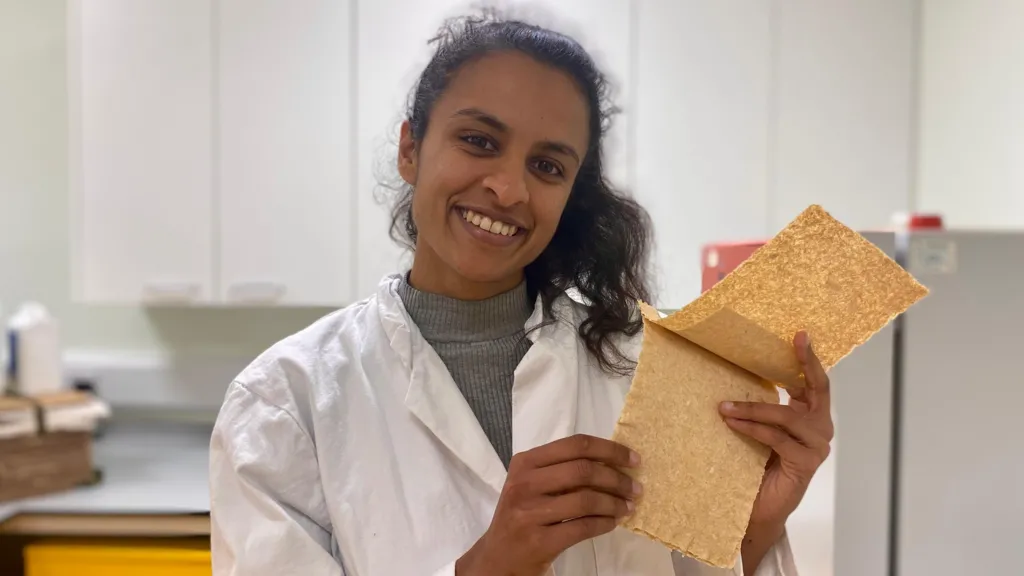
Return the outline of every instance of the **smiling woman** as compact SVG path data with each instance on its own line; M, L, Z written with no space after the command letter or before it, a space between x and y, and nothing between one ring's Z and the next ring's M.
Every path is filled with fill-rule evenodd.
M550 317L550 303L573 287L591 304L578 332L601 366L624 373L632 364L610 342L615 334L635 335L640 326L634 304L638 299L649 300L646 269L651 232L647 213L631 199L611 187L604 173L602 140L613 117L607 80L584 49L572 39L547 29L493 17L453 19L435 37L436 52L413 92L401 134L398 159L399 174L407 185L394 208L392 235L416 249L409 283L425 290L475 301L513 288L525 278L530 296L539 296ZM480 233L480 227L502 235L505 227L495 228L497 222L518 228L511 241Z
M423 291L445 292L462 299L483 299L511 289L523 281L523 270L547 247L556 230L579 168L580 150L587 150L586 104L569 77L520 53L496 53L463 65L432 109L425 133L419 138L411 120L403 126L399 152L399 171L415 192L412 196L412 218L417 231L416 254L409 281ZM515 237L501 234L512 227L518 228ZM473 106L485 102L486 110ZM472 221L465 217L473 211Z
M617 527L643 490L623 469L642 465L642 455L609 440L637 359L641 325L636 300L648 298L644 272L650 233L646 212L607 183L602 162L602 140L610 118L606 81L584 49L571 38L539 27L490 15L452 21L435 38L436 52L414 89L395 160L403 184L393 212L392 233L415 249L412 269L386 276L370 298L329 315L271 348L244 370L230 386L211 441L211 504L213 564L216 575L414 576L547 575L553 567L558 576L793 575L782 526L802 493L800 485L776 479L751 523L736 570L723 571L672 555L657 542ZM737 418L766 419L755 406Z

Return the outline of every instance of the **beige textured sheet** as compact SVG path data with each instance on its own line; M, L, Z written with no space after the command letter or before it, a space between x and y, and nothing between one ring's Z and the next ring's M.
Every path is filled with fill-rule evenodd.
M791 388L805 385L791 344L797 330L807 330L821 363L828 369L927 294L927 289L871 243L830 216L820 206L811 206L738 268L682 310L665 318L644 303L644 332L639 364L612 438L640 452L643 465L632 474L645 485L636 510L622 525L714 567L734 567L770 450L728 429L718 412L718 404L724 400L778 402L777 384Z

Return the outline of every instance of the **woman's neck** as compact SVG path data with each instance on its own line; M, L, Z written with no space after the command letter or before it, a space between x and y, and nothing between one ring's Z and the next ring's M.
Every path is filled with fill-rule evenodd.
M470 301L487 299L512 290L522 282L524 277L523 272L493 281L475 281L467 278L450 267L439 258L431 254L429 248L417 250L408 278L409 284L419 291L446 296L451 298Z

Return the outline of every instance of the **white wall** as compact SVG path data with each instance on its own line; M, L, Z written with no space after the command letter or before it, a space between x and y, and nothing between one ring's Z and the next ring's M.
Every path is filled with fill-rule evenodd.
M1019 0L922 0L918 185L916 202L919 210L941 212L949 226L979 228L1024 227L1024 39L1024 3Z
M909 210L913 154L916 0L667 0L638 2L636 168L637 196L655 214L659 306L669 308L681 307L700 294L700 245L715 242L763 239L775 234L810 204L818 203L850 227L862 230L888 227L894 213Z
M859 230L888 227L894 213L909 210L912 165L916 13L914 0L776 0L775 53L771 157L772 174L769 186L769 231L774 234L810 203L820 203L845 224Z
M136 307L90 307L73 304L70 299L68 175L68 129L67 114L65 0L0 0L0 300L8 314L17 303L31 298L45 303L61 321L64 342L74 348L162 351L178 354L253 354L280 337L302 327L326 311L318 309L219 310L215 309L147 310Z
M700 249L704 243L766 237L770 115L772 19L771 3L758 0L668 0L657 2L638 2L635 133L635 178L637 199L655 218L655 253L654 270L658 307L680 308L699 295L701 270Z

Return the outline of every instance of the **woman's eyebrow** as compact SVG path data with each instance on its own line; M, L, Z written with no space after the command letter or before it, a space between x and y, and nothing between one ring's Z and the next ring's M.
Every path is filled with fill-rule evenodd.
M509 131L508 125L503 122L493 115L476 108L467 108L459 110L452 115L452 117L468 117L474 119L490 126L496 130L505 133Z
M567 144L555 141L545 141L541 143L541 148L549 151L563 154L572 157L578 165L580 162L580 157L573 147Z

